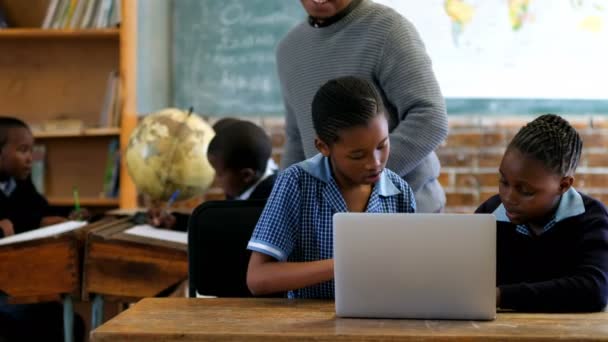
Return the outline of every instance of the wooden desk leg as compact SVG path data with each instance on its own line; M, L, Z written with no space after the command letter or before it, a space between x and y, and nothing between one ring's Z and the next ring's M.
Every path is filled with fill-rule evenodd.
M71 295L65 295L63 298L63 311L64 333L64 342L73 342L74 338L74 314L73 301Z
M93 297L92 303L91 326L91 331L101 325L103 321L104 311L104 300L103 296L99 294L95 294Z

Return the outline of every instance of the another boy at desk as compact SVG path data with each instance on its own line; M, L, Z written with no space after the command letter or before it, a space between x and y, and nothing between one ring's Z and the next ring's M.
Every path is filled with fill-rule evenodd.
M209 144L207 157L216 174L216 179L229 200L267 199L271 191L276 178L276 169L269 164L272 147L270 139L262 128L250 122L230 118L218 121L214 126L216 134ZM185 230L187 226L189 215L179 214L170 214L160 209L156 208L149 211L149 222L154 226L173 229Z
M573 188L574 174L581 155L582 141L575 129L565 120L558 116L549 114L538 117L520 130L510 143L500 165L499 194L489 199L478 208L478 213L494 213L497 219L497 303L501 308L528 311L599 311L605 307L608 296L608 214L603 204Z
M44 197L38 193L31 180L30 176L32 165L32 150L34 143L34 138L27 124L18 119L9 117L0 117L0 238L24 232L48 225L67 221L64 217L53 216L50 212L48 203Z
M29 127L21 120L9 117L0 117L0 237L16 234L35 229L47 225L66 221L64 217L50 216L48 203L44 197L37 192L30 178L32 163L32 151L34 139ZM16 305L0 304L0 341L27 341L34 340L63 341L63 308L58 302ZM77 342L82 340L84 335L84 324L78 316L75 322L75 334Z
M387 119L379 93L369 81L353 77L344 77L327 82L317 92L312 103L313 124L317 136L315 143L320 154L290 167L280 174L248 245L252 253L248 268L247 283L252 293L259 295L287 291L290 298L334 298L333 264L332 217L336 212L415 212L415 201L411 188L401 177L385 168L390 149Z

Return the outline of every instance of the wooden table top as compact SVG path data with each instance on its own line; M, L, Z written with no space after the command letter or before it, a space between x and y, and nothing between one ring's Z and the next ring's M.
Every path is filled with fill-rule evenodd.
M413 340L420 341L554 341L608 341L608 313L576 314L552 314L498 313L496 320L488 322L474 321L405 320L391 319L349 319L335 317L334 302L311 300L264 299L257 298L235 299L146 298L91 333L92 341L224 341L246 340L251 341L297 341L304 340L327 341L378 341L382 340L399 341Z

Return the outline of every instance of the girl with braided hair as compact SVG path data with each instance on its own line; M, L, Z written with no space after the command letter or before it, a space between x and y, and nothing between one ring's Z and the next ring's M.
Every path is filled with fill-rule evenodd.
M385 168L390 149L387 117L384 111L380 95L370 82L354 77L343 77L326 82L317 92L312 103L312 120L316 134L315 145L320 153L307 160L291 166L280 173L264 210L258 222L248 246L252 253L248 268L247 283L252 293L259 295L287 291L290 298L334 298L332 216L339 212L413 212L415 208L414 196L410 187L401 177Z
M497 219L497 303L500 308L527 311L557 312L569 311L600 311L606 306L608 295L608 214L604 205L598 201L573 189L574 175L581 155L582 141L575 129L565 120L557 115L547 114L537 118L522 128L509 144L500 165L499 194L489 199L477 209L477 213L494 213Z

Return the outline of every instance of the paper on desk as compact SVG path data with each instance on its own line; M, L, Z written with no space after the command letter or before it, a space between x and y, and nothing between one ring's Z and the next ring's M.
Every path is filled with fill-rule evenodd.
M26 241L34 240L49 237L67 232L72 231L87 225L87 222L81 221L67 221L65 222L48 226L41 228L18 234L7 237L0 239L0 245L6 245Z
M149 225L138 225L123 232L127 234L150 238L154 239L174 242L183 244L187 244L187 232L182 232L156 228Z

